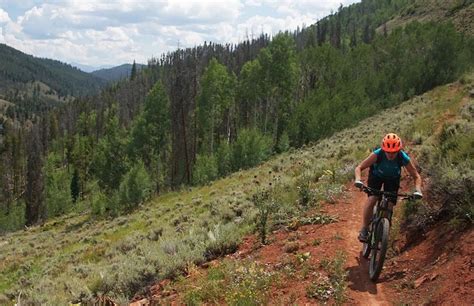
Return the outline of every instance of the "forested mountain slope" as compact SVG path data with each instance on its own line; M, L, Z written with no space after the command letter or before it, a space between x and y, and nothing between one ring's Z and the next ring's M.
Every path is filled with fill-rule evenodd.
M70 214L31 228L2 236L0 242L1 254L0 295L5 301L18 297L21 290L21 300L55 304L71 302L111 299L118 303L125 303L147 286L165 279L175 280L181 297L196 303L228 300L240 298L257 302L274 290L258 284L279 284L268 277L287 270L271 266L249 265L245 263L227 265L225 277L241 275L243 281L236 287L227 287L218 269L209 279L195 279L201 274L192 274L194 280L203 286L189 285L180 276L194 272L197 265L237 250L243 236L256 231L259 237L265 232L271 240L273 230L287 228L290 232L305 224L326 224L342 222L337 215L329 215L323 205L330 205L345 193L343 185L352 178L355 165L377 144L386 131L394 131L401 135L406 143L405 150L418 160L425 183L424 192L428 197L400 221L409 222L415 226L426 226L440 220L456 220L458 228L471 224L465 209L471 209L472 181L473 102L470 92L474 87L472 72L456 83L440 87L363 121L357 125L316 143L278 155L257 167L235 173L206 186L183 189L154 198L129 214L113 219L95 219L87 215ZM292 268L295 274L283 274L287 277L304 275L304 252L290 251L291 244L299 240L298 235L279 247L288 249L288 260L281 263L280 267ZM318 249L336 245L334 241L345 241L346 237L333 232L331 239L318 241L302 247ZM169 280L154 288L162 299L170 287ZM297 280L311 289L311 282L317 280L313 276ZM102 200L96 194L87 201L94 207ZM309 301L316 302L317 295L308 294ZM252 280L259 280L256 287L252 287ZM313 255L314 259L323 262L323 258ZM260 248L256 241L254 246L245 248ZM451 192L448 198L444 190Z
M378 112L440 85L454 80L473 66L474 38L460 34L451 23L411 23L386 33L376 34L376 27L401 14L413 2L404 0L382 1L367 0L344 8L311 26L291 33L280 33L271 39L266 35L235 45L208 44L180 50L149 60L148 67L106 88L98 95L81 98L51 110L41 110L40 115L33 116L27 112L37 106L34 99L22 110L9 112L3 120L0 156L0 206L1 232L37 223L73 210L92 209L92 214L100 216L114 216L125 214L151 195L176 189L183 185L201 185L239 170L254 166L273 155L325 138ZM34 86L41 89L42 82Z
M19 51L4 44L0 44L0 94L3 99L10 101L14 103L29 99L37 99L41 100L47 95L51 96L49 100L64 101L64 97L76 97L86 95L97 94L105 84L104 80L91 75L69 65L55 60L34 57Z
M143 68L147 66L142 64L137 64L133 63L135 64L125 64L118 66L110 68L96 70L90 73L100 78L104 79L108 81L116 81L128 78L131 76L132 70L134 65L136 66L135 70L135 74L136 73Z

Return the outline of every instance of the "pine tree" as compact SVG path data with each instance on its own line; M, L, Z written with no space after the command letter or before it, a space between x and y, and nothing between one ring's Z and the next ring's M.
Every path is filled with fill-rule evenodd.
M131 133L131 140L129 146L129 150L135 158L142 160L150 173L152 173L152 178L155 182L156 188L156 192L159 192L160 186L167 181L167 167L170 151L171 121L170 102L163 85L160 80L153 87L145 99L145 106L143 112L135 121Z
M132 65L130 77L130 80L133 80L131 81L135 80L136 76L137 78L137 69L135 59Z
M73 138L68 138L66 145L66 159L74 168L78 172L79 184L78 182L79 190L78 195L83 195L84 190L86 183L90 177L91 165L94 157L96 145L94 138L94 128L97 114L94 112L88 113L84 112L79 115L77 126L77 132Z
M124 129L120 126L117 115L117 107L114 103L105 116L107 121L104 136L99 141L96 152L93 156L92 165L91 167L94 174L99 180L100 187L110 192L118 189L123 176L128 170L128 161L126 152L128 140Z
M351 29L350 42L350 47L353 48L357 46L357 32L355 23L352 23Z
M74 203L76 203L79 197L80 193L80 182L79 173L77 169L74 169L73 175L71 180L70 189L71 193L71 197Z
M366 17L363 30L362 41L367 44L371 42L374 36L374 31L371 25L370 19Z

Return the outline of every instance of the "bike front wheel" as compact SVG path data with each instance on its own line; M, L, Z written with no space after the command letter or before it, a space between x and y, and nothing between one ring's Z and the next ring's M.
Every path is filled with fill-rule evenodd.
M389 234L389 230L390 224L388 218L382 218L380 220L375 228L373 235L374 235L374 243L373 243L369 267L369 275L371 280L375 282L378 278L382 270L388 246Z

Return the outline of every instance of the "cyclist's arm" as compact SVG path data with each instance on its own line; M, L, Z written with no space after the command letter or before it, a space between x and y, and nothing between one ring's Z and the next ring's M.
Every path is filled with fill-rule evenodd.
M371 153L367 158L358 165L355 169L355 179L356 181L360 181L361 179L361 172L365 169L369 167L377 161L377 156L375 153Z
M405 167L410 174L413 178L414 179L415 187L416 191L421 193L421 188L422 182L421 177L411 161L405 166Z

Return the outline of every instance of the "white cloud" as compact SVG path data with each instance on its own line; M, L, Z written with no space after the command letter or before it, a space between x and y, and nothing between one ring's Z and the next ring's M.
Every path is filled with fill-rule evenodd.
M308 25L329 14L330 10L336 11L340 3L349 4L357 0L320 1L308 0L229 0L225 1L209 0L82 0L27 0L18 2L14 0L0 0L0 42L4 42L20 50L37 56L53 58L68 62L77 62L90 65L113 65L134 61L146 63L147 59L175 49L179 46L183 48L202 44L205 40L223 43L236 43L252 35L259 35L262 31L271 34L275 34L282 30L294 30L297 26Z
M247 6L253 7L251 6L257 7L261 6L261 2L257 0L246 0L244 5Z
M179 1L173 0L175 1L169 1L160 15L169 16L183 17L189 21L211 22L213 23L223 21L231 22L239 17L241 6L240 1L234 0L221 1L209 0L197 0Z
M0 25L6 23L10 22L11 21L9 16L8 13L1 8L0 9Z

